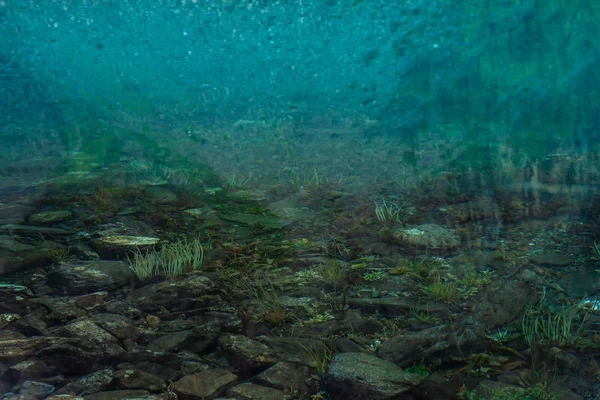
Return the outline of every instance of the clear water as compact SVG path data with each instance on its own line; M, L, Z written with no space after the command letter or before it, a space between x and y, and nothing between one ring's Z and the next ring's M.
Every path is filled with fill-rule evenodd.
M597 304L599 249L595 244L600 231L599 167L600 109L600 5L590 0L414 1L352 0L113 0L1 0L0 7L0 196L4 268L3 283L28 286L37 296L75 295L58 291L47 279L60 263L90 260L86 245L102 259L127 261L131 251L104 252L95 241L109 233L156 237L163 244L199 238L206 252L203 269L223 275L223 269L247 275L252 283L258 271L276 284L267 290L274 299L290 289L295 297L324 294L409 299L408 316L392 313L383 317L408 322L413 308L431 299L423 287L436 282L416 276L405 263L438 256L441 282L457 282L473 271L479 278L478 284L461 282L460 300L431 302L466 320L489 281L531 285L533 295L525 300L555 310L566 304ZM34 214L68 210L70 218L45 225L73 231L71 236L23 233L12 224L30 226ZM9 239L41 249L66 249L67 258L11 267L12 257L21 253ZM343 263L345 291L318 274L333 259ZM522 306L504 326L488 326L491 331L522 332ZM318 270L310 289L286 287L300 274ZM597 318L576 333L590 342L599 329ZM246 307L239 298L236 307L264 322L265 309ZM14 392L22 382L5 373L2 389ZM141 280L110 294L115 297L146 284ZM380 315L355 303L365 318ZM441 312L436 324L449 323L448 314ZM587 350L576 354L583 363L589 361ZM424 235L430 239L421 242L408 239ZM269 270L290 272L284 278Z

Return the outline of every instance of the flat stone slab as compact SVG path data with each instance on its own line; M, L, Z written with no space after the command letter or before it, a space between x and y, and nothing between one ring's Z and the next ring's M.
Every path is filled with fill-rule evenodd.
M66 236L70 235L74 233L73 231L67 229L46 227L26 225L10 224L0 225L0 233L6 233L25 236L40 236L38 235L47 236Z

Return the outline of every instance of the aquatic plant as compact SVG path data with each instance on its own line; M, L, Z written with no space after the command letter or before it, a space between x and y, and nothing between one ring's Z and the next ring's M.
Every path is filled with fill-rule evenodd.
M254 177L251 171L247 176L238 175L234 172L228 173L223 172L221 175L224 177L226 186L233 190L247 186L248 182Z
M304 171L304 179L303 183L307 185L316 187L324 185L329 183L330 181L328 177L325 173L318 171L317 168L313 168L312 172L308 173Z
M292 282L297 285L302 286L306 285L308 283L322 278L320 272L315 269L308 269L310 270L296 271L292 280Z
M457 399L464 400L487 400L474 392L466 389L466 385L463 385L457 394Z
M378 258L377 256L373 255L366 255L361 257L360 257L356 260L354 260L358 263L364 262L368 263L376 261Z
M440 321L440 318L437 317L426 310L421 310L417 308L410 308L410 314L418 321L422 323L430 324L434 324Z
M223 293L233 301L237 301L241 298L247 298L251 300L240 312L246 319L250 319L257 322L264 322L278 326L282 325L288 321L295 318L295 314L292 310L288 310L282 302L281 298L282 290L271 281L264 273L264 271L254 271L240 272L229 270L230 274L224 275L226 271L222 271L221 278L224 282L224 288Z
M426 281L439 277L440 271L443 264L441 258L430 258L429 257L420 259L402 260L398 265L398 266L390 271L391 274L404 274L421 281Z
M53 262L59 264L67 262L72 259L72 255L70 251L69 247L56 244L57 243L51 243L46 240L42 237L43 249L44 254Z
M273 303L265 303L271 306L269 307L264 307L262 311L261 317L259 321L264 321L268 322L272 324L279 325L283 324L295 316L295 314L291 311L286 310L281 304L275 302Z
M326 305L331 311L346 311L349 307L347 303L348 287L347 287L342 290L341 295L337 292L332 292L324 294L320 297L319 302Z
M389 275L384 271L381 271L373 270L369 272L364 274L362 278L367 281L377 281L385 278Z
M498 329L496 332L486 334L485 336L490 339L494 342L500 343L504 343L508 341L509 337L509 333L507 329L503 330Z
M526 308L521 322L521 326L523 335L528 344L531 345L535 336L540 342L549 345L568 345L577 343L581 338L582 333L587 324L591 310L582 310L579 304L565 306L555 309L549 307L543 299L537 304L530 303Z
M312 395L311 394L310 400L326 400L330 397L327 396L328 393L326 391L322 390L318 392Z
M157 251L150 251L146 253L142 253L139 249L133 251L131 256L127 256L129 263L129 267L136 274L139 279L146 279L157 275L157 267L159 264L159 257Z
M138 247L130 257L128 254L129 268L133 270L139 279L146 279L153 276L160 275L164 275L168 277L175 277L191 271L200 269L202 267L204 251L199 239L195 239L190 242L184 239L171 244L167 244L159 250L152 250L144 253Z
M490 284L492 282L491 278L495 272L490 270L478 271L473 265L469 264L464 269L461 276L460 283L466 287L470 287L483 286Z
M177 276L182 274L182 273L200 269L202 266L204 254L203 248L199 240L197 239L190 242L186 240L179 240L175 243L164 246L161 252L163 261L162 266L163 273L167 276Z
M411 199L406 199L400 204L392 202L387 202L384 198L380 201L374 201L375 209L375 214L378 220L383 221L393 221L400 222L406 217L403 214L404 207Z
M323 313L312 315L310 319L301 322L300 325L313 324L317 324L329 321L335 319L335 317L328 311L326 311Z
M600 243L598 240L594 240L594 242L592 246L596 260L600 261Z
M419 285L425 294L437 301L441 301L448 302L457 299L459 296L460 292L458 283L454 281L443 280L442 278L438 277L431 282L427 283L423 283Z
M324 343L322 343L322 348L318 349L315 344L311 349L301 344L300 345L305 351L305 355L309 362L312 367L316 369L319 374L323 374L327 371L327 367L333 356L333 351Z
M405 368L406 372L413 373L426 377L430 376L430 370L431 368L425 365L424 360L421 360L419 364L418 365L416 364L411 367Z
M310 248L311 244L312 245L311 241L307 238L303 238L296 240L292 241L292 247L301 248Z
M342 263L336 259L331 258L326 261L326 263L320 268L319 272L320 276L325 283L332 285L336 284L343 276L344 270Z

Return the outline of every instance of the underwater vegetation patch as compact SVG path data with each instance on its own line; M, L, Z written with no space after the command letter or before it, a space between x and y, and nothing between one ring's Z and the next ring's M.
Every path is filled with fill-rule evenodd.
M201 268L203 263L204 250L198 238L188 242L184 239L164 246L159 250L154 250L144 253L138 249L130 256L128 256L129 268L135 272L139 279L146 279L154 276L161 275L172 277L178 276Z

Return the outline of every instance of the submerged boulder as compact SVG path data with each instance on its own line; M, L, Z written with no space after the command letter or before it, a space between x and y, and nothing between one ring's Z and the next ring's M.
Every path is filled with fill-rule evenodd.
M101 291L102 290L113 290L127 285L136 280L135 274L128 266L127 262L117 261L93 260L95 261L81 261L61 264L48 275L48 285L54 288L61 290L67 294L72 295L77 295Z
M360 400L364 399L377 400L392 399L418 385L422 384L425 379L422 375L407 372L393 363L365 353L342 353L334 356L328 366L325 378L325 383L334 400L340 399L349 400Z
M146 236L118 235L110 235L97 238L93 242L94 247L102 257L112 258L118 255L122 255L129 254L138 249L147 249L151 248L159 243L160 239L156 237Z
M425 224L421 225L413 226L397 229L394 233L395 238L401 243L410 247L430 249L436 249L447 250L457 247L460 243L457 237L449 230L439 225L433 224Z

